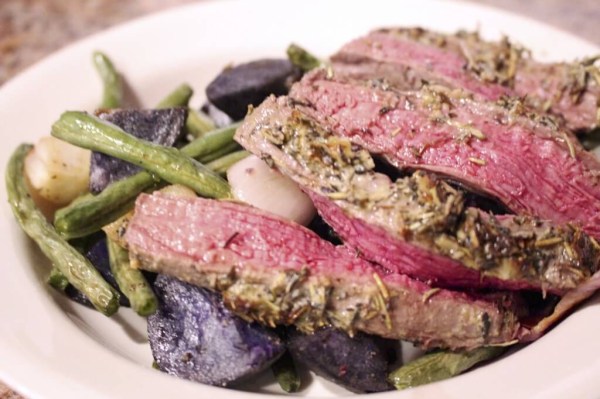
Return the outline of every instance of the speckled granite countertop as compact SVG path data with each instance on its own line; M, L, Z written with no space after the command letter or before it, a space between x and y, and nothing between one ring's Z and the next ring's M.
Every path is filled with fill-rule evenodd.
M84 0L0 0L0 85L24 69L54 51L75 40L119 23L153 12L192 2L195 0ZM474 2L493 6L530 17L571 32L599 45L600 43L600 6L597 0L470 0ZM23 399L20 395L14 392L0 382L0 399Z
M128 1L112 0L2 0L0 4L0 84L9 79L23 69L52 52L77 39L135 17L182 4L194 2L191 0L132 0ZM532 17L572 32L591 41L600 44L600 8L598 0L471 0L472 2L490 5Z

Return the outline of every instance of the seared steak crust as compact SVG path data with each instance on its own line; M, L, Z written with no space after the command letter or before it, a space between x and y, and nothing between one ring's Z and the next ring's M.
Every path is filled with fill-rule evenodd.
M344 46L332 59L335 71L356 76L372 78L383 78L403 89L419 89L424 82L442 84L450 87L465 89L483 99L495 101L504 96L522 97L526 105L540 112L550 112L565 122L568 129L592 129L600 125L600 69L595 64L596 58L568 63L542 63L534 61L525 49L512 43L505 37L496 43L482 40L476 32L461 31L453 35L433 32L418 28L398 28L377 30Z
M308 229L246 205L198 198L178 198L156 193L152 196L143 194L137 200L134 216L128 226L125 236L132 258L140 268L173 276L184 281L221 292L226 305L241 316L268 325L293 324L307 333L327 324L351 332L358 330L388 338L410 340L424 347L473 348L477 346L512 342L518 334L519 322L505 299L494 302L443 289L434 289L423 283L395 273L385 275L344 247L336 247L320 238Z
M397 167L429 170L443 174L495 197L517 214L536 216L562 224L573 223L595 237L600 237L600 162L581 147L569 132L562 130L548 118L529 113L518 100L490 103L476 101L463 92L436 86L427 86L418 91L400 91L377 82L356 80L338 76L328 77L323 70L310 74L292 88L290 95L298 109L316 119L327 128L374 153L380 154Z
M537 289L561 294L577 286L597 270L600 252L592 240L580 230L571 226L559 227L531 217L515 216L495 217L473 208L465 208L463 194L441 180L421 172L392 182L386 175L375 172L373 160L368 152L346 138L337 136L294 108L294 101L287 98L270 98L251 114L236 134L236 139L246 148L269 162L298 182L309 193L322 216L347 244L357 249L365 258L374 261L395 272L404 273L440 286L495 287L511 289Z

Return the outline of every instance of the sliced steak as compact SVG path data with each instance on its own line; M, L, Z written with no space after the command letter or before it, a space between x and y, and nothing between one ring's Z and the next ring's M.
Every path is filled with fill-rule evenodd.
M549 315L538 321L534 326L521 329L519 340L523 342L530 342L536 340L553 325L566 317L574 308L597 292L600 288L600 272L596 272L593 276L584 283L569 292L564 296L560 300Z
M165 146L173 146L182 133L186 118L187 112L185 108L172 108L168 109L145 110L129 109L100 110L99 118L116 125L128 133L138 138ZM91 158L90 175L90 191L95 194L99 193L111 183L132 175L142 170L141 168L122 160L94 151Z
M441 173L496 198L517 214L530 215L560 223L574 223L595 237L600 237L600 161L583 149L569 133L558 128L550 119L527 113L518 99L499 104L474 101L462 91L453 91L437 86L427 86L418 91L400 91L371 82L338 77L328 78L324 71L317 71L306 76L301 83L294 86L290 95L300 109L339 135L365 147L369 152L381 154L392 164L400 168L417 168Z
M178 198L156 193L152 195L142 194L137 201L134 215L125 234L132 259L140 268L173 276L196 285L220 291L226 305L243 317L273 326L277 324L295 324L302 332L310 332L322 326L331 325L351 333L356 330L393 339L407 339L425 347L472 348L483 345L511 342L518 333L519 323L510 303L480 299L461 293L440 289L432 290L430 286L396 273L385 275L344 247L335 247L308 229L247 205L197 198Z
M461 31L453 35L437 33L418 28L401 29L381 29L348 43L332 59L334 68L337 72L364 78L386 79L393 84L406 89L418 89L425 82L442 84L467 90L484 99L496 101L503 96L514 96L523 97L526 105L543 112L549 111L565 121L567 127L575 130L592 129L600 124L600 69L594 65L594 59L570 63L540 63L530 58L527 51L510 43L506 37L497 42L488 42L481 39L477 33Z
M265 159L300 184L312 198L319 212L345 243L355 248L366 258L382 265L391 271L407 274L438 286L493 287L508 289L534 289L561 294L581 284L597 270L600 253L597 244L579 229L570 226L558 227L535 218L508 215L495 217L474 208L464 208L463 194L441 180L420 172L393 182L385 175L375 172L372 157L358 145L325 129L293 107L293 101L283 97L278 99L272 97L253 112L236 133L236 139L248 150Z

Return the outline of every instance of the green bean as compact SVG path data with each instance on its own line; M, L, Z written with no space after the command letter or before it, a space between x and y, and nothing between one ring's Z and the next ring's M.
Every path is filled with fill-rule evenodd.
M191 108L188 109L185 125L185 131L192 136L197 138L215 129L215 125L208 117L203 115ZM157 104L156 108L158 109L178 107L188 107L190 98L193 94L193 89L187 84L182 84Z
M300 389L301 383L300 377L297 371L292 358L288 352L285 352L271 367L274 375L281 388L288 393L296 392Z
M115 220L133 208L133 201L137 194L159 184L148 172L140 172L132 176L109 185L97 196L89 193L78 198L67 206L56 211L54 219L54 226L63 237L70 240L74 238L83 237L100 230L105 225Z
M81 291L99 311L108 316L116 312L119 306L119 295L101 276L88 260L67 243L57 232L35 205L28 192L26 186L23 168L25 155L32 149L31 145L21 144L10 158L6 173L6 183L9 202L16 218L27 235L33 239L42 251L75 288Z
M208 116L201 112L196 111L190 108L188 111L188 115L186 121L186 125L185 125L187 133L195 137L200 137L216 128L214 123Z
M215 130L215 125L209 117L189 107L185 125L186 132L195 137L199 137L211 131ZM156 108L187 107L190 99L193 94L193 89L187 84L182 84L161 101L159 103Z
M189 85L184 83L179 86L172 92L159 102L156 108L159 109L179 107L187 107L190 99L193 94L193 89Z
M208 167L208 164L220 158L230 154L241 149L241 146L237 143L232 141L221 148L210 153L200 158L196 158L200 162L204 164Z
M295 44L290 44L287 49L287 54L289 59L292 64L296 66L305 72L309 71L322 65L322 61L301 47Z
M93 62L95 67L103 82L103 97L99 108L117 108L121 106L123 97L123 91L121 78L119 75L110 59L102 52L97 51L93 53Z
M47 283L56 289L60 291L64 291L67 287L69 283L68 279L61 273L59 269L53 266L51 270L50 274L47 279Z
M69 245L82 254L86 254L91 248L102 236L98 234L93 234L98 232L93 232L85 236L72 239L62 236L69 241ZM67 287L69 283L65 276L53 265L51 271L46 281L51 286L60 291L64 291Z
M127 250L122 248L111 240L107 239L107 243L109 255L110 268L120 289L130 301L131 307L135 312L142 316L148 316L156 312L158 304L157 299L148 283L140 270L132 268Z
M142 172L132 176L120 184L113 183L108 186L98 195L86 194L78 198L66 207L56 210L54 218L54 225L57 230L67 240L86 236L100 230L105 225L117 219L133 208L133 201L138 194L157 184L147 172ZM99 204L103 205L99 210Z
M237 151L214 160L206 165L210 169L222 175L224 175L231 166L245 158L250 154L246 150L240 150L242 151Z
M181 148L181 152L191 157L196 158L204 157L216 151L233 142L233 138L236 130L240 125L240 123L231 124L233 125L218 129L199 138L194 140L185 146Z
M133 206L133 202L139 193L160 186L149 172L143 171L132 176L110 184L100 193L96 195L88 194L78 199L69 205L56 212L54 223L56 228L65 238L70 239L87 235L99 230L105 225L115 220L130 210ZM200 162L205 163L212 161L216 158L227 154L238 149L239 145L233 141L233 135L238 125L233 125L228 127L216 130L197 139L182 148L181 152L191 157L197 158Z
M389 377L389 381L399 390L446 379L457 375L473 367L478 363L497 357L505 351L505 347L482 347L466 352L461 352L439 351L427 354L405 365L390 373Z
M162 146L138 139L114 125L109 124L94 116L81 112L71 111L63 113L58 121L53 124L51 134L56 137L75 145L112 156L126 161L141 167L157 175L168 182L188 186L200 195L215 198L227 198L231 197L230 187L224 179L184 153L174 148Z

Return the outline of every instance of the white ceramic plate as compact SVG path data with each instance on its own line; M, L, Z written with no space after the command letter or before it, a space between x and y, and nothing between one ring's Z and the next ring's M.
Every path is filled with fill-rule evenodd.
M504 32L531 49L541 59L569 59L599 52L598 48L568 34L530 20L470 4L428 0L387 2L376 0L354 2L296 1L266 1L228 1L199 4L144 18L100 34L66 48L30 69L0 89L0 163L4 169L9 155L19 143L33 140L48 133L52 122L66 109L92 110L100 98L101 86L90 62L92 50L101 49L108 53L127 78L145 105L150 106L176 85L187 81L201 93L208 82L225 64L267 56L282 56L287 45L293 41L321 55L328 55L346 41L379 26L389 25L418 25L450 31L460 28L480 29L484 36L494 39ZM0 189L0 235L4 248L0 254L0 378L30 398L124 398L207 397L214 394L222 398L256 397L256 394L210 387L173 378L151 369L151 355L145 337L145 322L125 309L111 319L65 300L44 283L49 264L17 226L7 205L5 188L3 183ZM443 382L408 391L382 394L380 398L533 398L596 397L600 391L600 342L596 335L600 327L600 307L594 299L537 342L512 355L462 376ZM325 397L349 395L332 384L315 379L301 395ZM256 382L256 393L265 395L280 392L266 380ZM199 105L202 94L194 100Z

